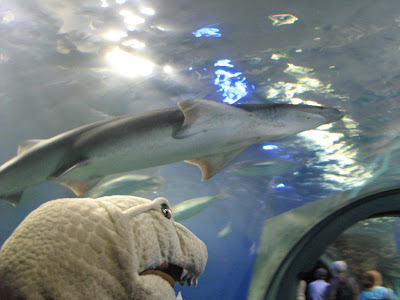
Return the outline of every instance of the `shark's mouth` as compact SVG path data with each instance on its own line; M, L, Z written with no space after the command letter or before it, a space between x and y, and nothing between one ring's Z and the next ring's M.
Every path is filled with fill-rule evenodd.
M179 266L166 262L165 262L155 269L149 269L144 271L139 274L140 276L151 275L156 275L161 277L165 280L169 282L173 289L175 284L177 281L183 287L186 281L189 287L192 285L197 286L198 281L198 277L189 271Z

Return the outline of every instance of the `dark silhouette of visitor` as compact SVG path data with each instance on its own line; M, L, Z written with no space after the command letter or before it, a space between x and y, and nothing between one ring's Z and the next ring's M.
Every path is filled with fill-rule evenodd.
M332 265L333 270L336 274L330 281L330 286L327 291L327 295L326 300L358 300L359 294L359 289L355 279L345 274L347 267L347 263L344 261L335 261Z
M323 300L327 299L325 297L327 289L330 285L326 280L328 274L327 270L323 268L319 268L314 272L314 276L315 280L309 284L308 291L308 295L310 300Z

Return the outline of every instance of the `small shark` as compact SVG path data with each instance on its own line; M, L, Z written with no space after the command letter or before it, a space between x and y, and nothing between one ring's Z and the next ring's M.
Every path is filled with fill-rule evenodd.
M78 182L86 181L108 175L173 163L184 160L199 166L202 172L202 179L206 180L216 174L250 145L278 139L342 119L342 113L336 109L317 106L282 104L246 104L230 105L208 100L198 99L178 101L178 107L151 111L107 119L79 127L45 140L29 140L20 145L16 156L0 166L0 199L7 200L16 205L26 188L51 180L56 180L72 187ZM80 190L75 186L74 191Z
M182 202L172 207L174 221L180 222L189 219L194 216L202 212L213 203L222 200L229 198L231 196L224 190L214 196L207 196L190 199Z
M222 229L218 232L217 237L220 239L224 239L228 237L232 234L232 227L231 222L228 222L223 229Z
M140 191L148 190L153 188L160 187L162 182L161 178L156 177L142 174L124 174L116 177L110 178L106 177L99 182L93 187L83 194L82 197L87 198L98 198L106 196L117 195L131 195Z
M256 177L266 177L279 176L293 172L295 168L295 164L287 160L281 159L274 160L270 160L256 161L250 160L242 161L232 165L232 168L227 172L243 176Z

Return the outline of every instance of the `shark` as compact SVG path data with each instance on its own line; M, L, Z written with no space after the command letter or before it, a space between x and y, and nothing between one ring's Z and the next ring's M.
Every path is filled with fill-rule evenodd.
M334 108L307 105L279 104L237 104L231 105L211 100L197 99L180 101L176 107L147 111L135 114L119 116L84 125L44 140L28 140L19 145L17 155L0 166L0 199L6 200L17 206L24 191L29 187L48 181L55 180L70 187L79 195L87 190L82 183L109 175L184 161L197 165L202 171L202 180L206 180L218 173L250 145L282 138L329 123L340 120L344 113Z

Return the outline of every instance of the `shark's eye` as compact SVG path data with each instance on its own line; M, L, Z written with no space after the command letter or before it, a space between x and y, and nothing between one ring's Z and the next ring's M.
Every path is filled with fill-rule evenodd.
M162 204L161 209L161 210L165 217L168 217L166 218L171 219L172 215L172 211L171 210L166 204Z

